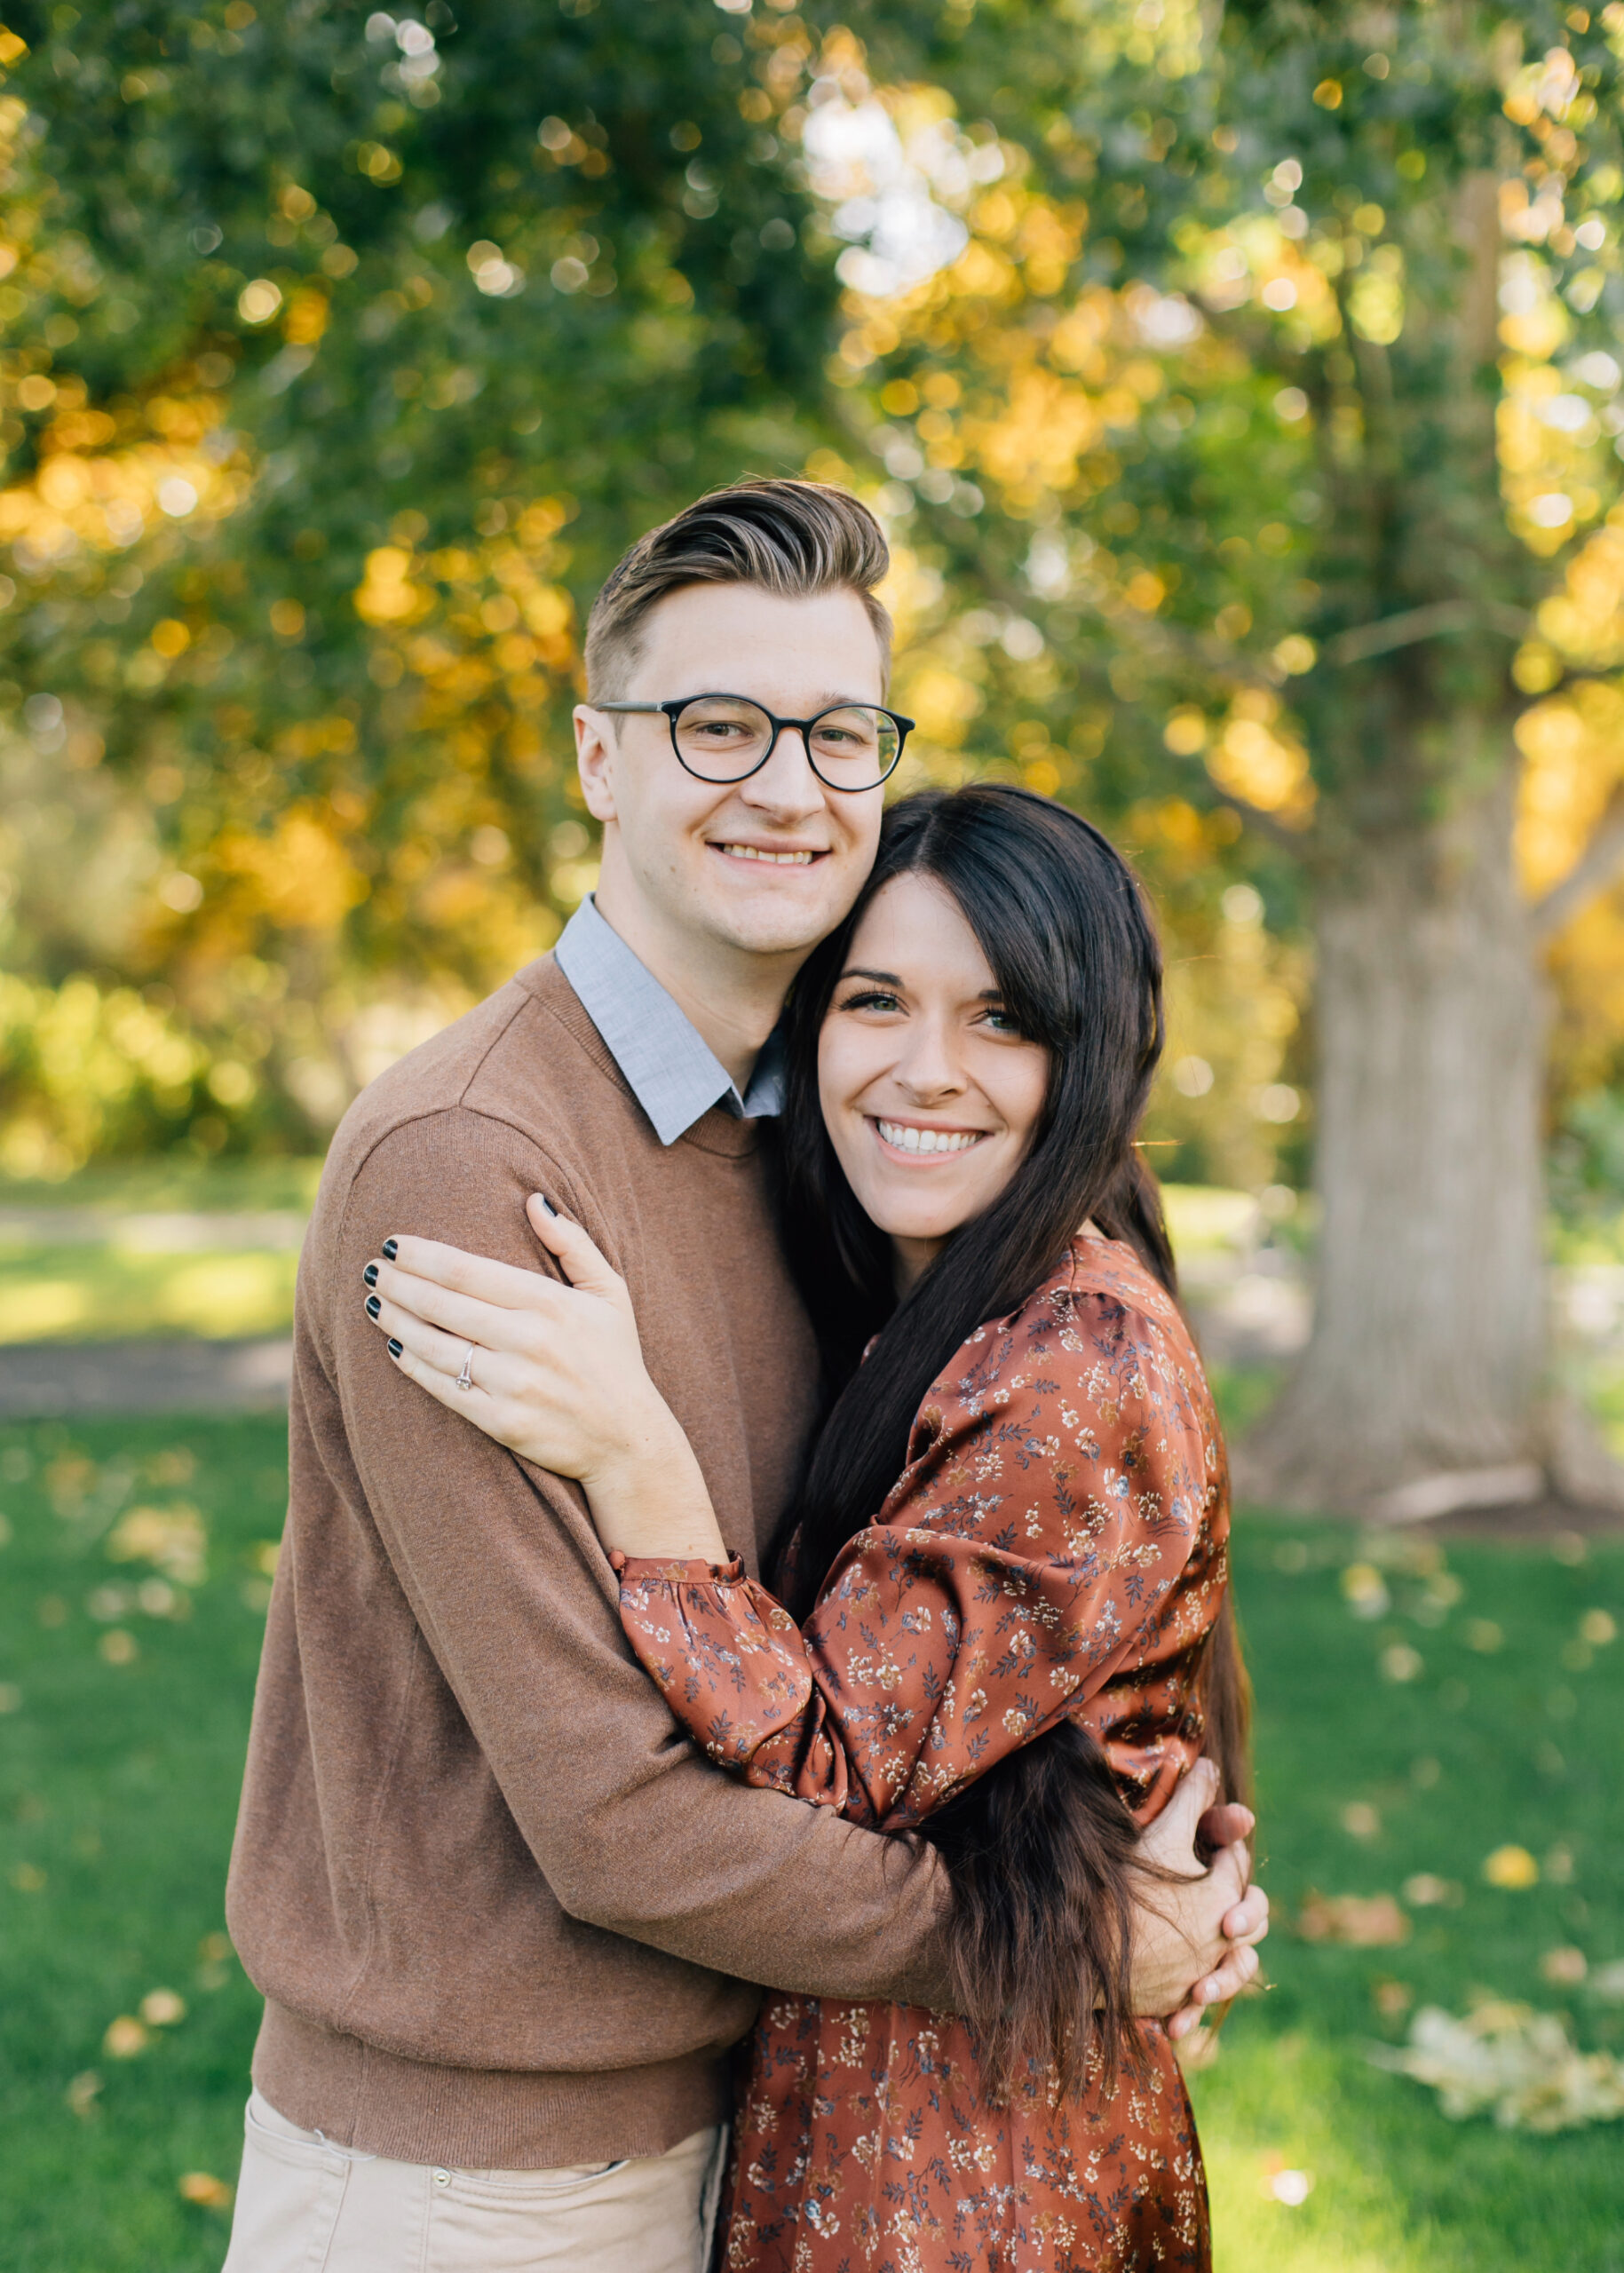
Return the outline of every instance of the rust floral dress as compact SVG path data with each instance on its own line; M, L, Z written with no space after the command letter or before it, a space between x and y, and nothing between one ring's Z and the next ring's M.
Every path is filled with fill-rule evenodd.
M1028 1303L972 1334L927 1393L911 1433L907 1466L875 1520L840 1554L804 1628L738 1566L630 1560L622 1565L621 1617L632 1646L682 1722L728 1771L887 1832L907 1831L1000 1760L1070 1715L1101 1742L1141 1826L1156 1816L1203 1744L1197 1675L1227 1579L1228 1496L1223 1447L1205 1379L1176 1307L1126 1245L1083 1236ZM1037 2068L1001 2107L982 2100L972 2035L958 2019L922 2009L772 1992L757 2024L738 2105L721 2253L727 2273L1113 2273L1141 2268L1207 2269L1210 2261L1205 2180L1189 2099L1164 2031L1149 2023L1109 2096L1097 2074L1058 2105Z

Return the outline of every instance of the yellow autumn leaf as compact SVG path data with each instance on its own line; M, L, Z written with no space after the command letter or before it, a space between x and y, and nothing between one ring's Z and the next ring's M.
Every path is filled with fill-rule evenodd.
M1525 1847L1508 1843L1493 1850L1483 1864L1483 1876L1488 1884L1505 1889L1522 1890L1533 1887L1540 1879L1540 1867L1535 1858Z

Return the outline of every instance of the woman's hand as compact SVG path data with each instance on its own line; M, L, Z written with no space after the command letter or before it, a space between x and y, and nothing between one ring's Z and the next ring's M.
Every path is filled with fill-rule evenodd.
M583 1231L536 1194L527 1205L532 1229L562 1269L567 1282L403 1234L388 1242L393 1260L379 1257L367 1268L368 1311L385 1336L395 1365L439 1401L532 1463L582 1483L603 1544L630 1555L725 1561L726 1554L692 1448L646 1371L628 1289Z

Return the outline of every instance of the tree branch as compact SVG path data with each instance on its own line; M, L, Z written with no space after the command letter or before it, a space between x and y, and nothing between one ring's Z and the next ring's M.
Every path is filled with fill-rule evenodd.
M1323 658L1335 668L1342 668L1406 645L1481 624L1519 640L1526 636L1527 623L1517 611L1493 604L1485 607L1462 598L1428 604L1341 633L1325 644Z
M1624 784L1616 785L1586 847L1563 880L1533 906L1530 917L1537 938L1546 940L1555 936L1588 901L1607 887L1624 864Z

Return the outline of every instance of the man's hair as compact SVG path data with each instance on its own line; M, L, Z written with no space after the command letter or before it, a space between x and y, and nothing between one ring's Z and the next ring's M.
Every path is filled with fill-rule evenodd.
M880 645L883 673L888 677L891 621L874 592L891 566L885 537L873 514L851 494L836 487L788 479L750 479L709 495L639 539L623 556L601 589L589 616L585 645L589 701L622 698L638 654L643 621L664 597L681 587L701 582L749 584L785 598L810 598L829 590L850 590L862 600Z

